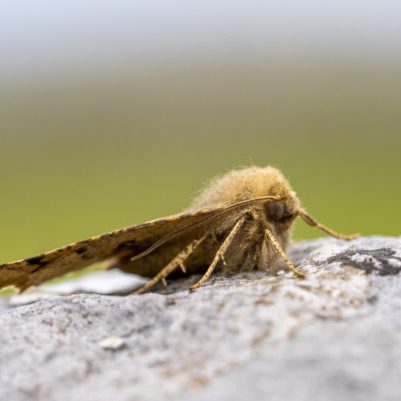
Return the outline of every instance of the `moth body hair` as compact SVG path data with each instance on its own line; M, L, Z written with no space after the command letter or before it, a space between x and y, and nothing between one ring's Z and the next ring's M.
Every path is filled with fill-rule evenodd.
M233 204L252 199L267 196L275 196L289 201L295 210L299 206L299 202L287 179L283 175L280 170L271 166L263 167L252 166L245 168L232 170L221 176L214 178L200 193L195 199L189 210L200 210L210 208L215 208L226 207Z

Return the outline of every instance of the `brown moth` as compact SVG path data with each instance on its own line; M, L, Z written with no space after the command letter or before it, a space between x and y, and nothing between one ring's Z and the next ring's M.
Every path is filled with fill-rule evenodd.
M339 234L319 223L302 208L296 194L291 188L288 182L279 170L270 166L265 168L251 167L232 171L214 180L199 196L188 210L183 213L110 232L23 260L0 265L0 288L13 285L22 291L29 287L69 272L75 271L99 261L107 261L109 267L117 267L124 271L151 278L137 293L143 293L160 281L164 282L169 275L176 276L184 274L199 273L203 274L199 281L192 285L189 289L194 290L201 286L217 268L228 274L258 269L270 273L274 272L280 257L285 262L289 270L299 277L306 275L294 266L286 255L285 250L290 241L291 229L295 218L299 216L309 225L317 228L338 239L349 240L356 237Z

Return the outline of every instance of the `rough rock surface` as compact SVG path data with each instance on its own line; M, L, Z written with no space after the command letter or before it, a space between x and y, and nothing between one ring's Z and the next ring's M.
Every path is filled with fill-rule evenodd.
M139 296L114 296L87 294L64 296L49 296L31 304L7 309L3 301L0 306L0 399L18 401L88 400L92 401L165 400L296 401L399 400L401 392L401 276L401 238L370 237L347 242L325 239L300 243L291 247L290 254L295 263L309 273L306 279L295 279L288 273L272 277L261 273L255 273L227 278L216 276L196 292L188 294L188 280L174 283L167 291Z

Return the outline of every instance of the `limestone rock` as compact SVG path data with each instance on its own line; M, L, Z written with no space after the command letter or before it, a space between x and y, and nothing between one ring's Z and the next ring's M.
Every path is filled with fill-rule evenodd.
M293 401L399 400L401 392L401 278L401 238L368 237L347 243L327 238L295 244L290 251L291 259L309 274L306 279L295 278L289 273L271 276L258 272L230 277L215 276L195 293L188 293L186 288L196 277L172 283L168 290L139 296L118 296L87 294L60 296L50 295L31 304L7 309L0 305L0 399L16 401L70 401L86 399L91 401L174 400L246 400ZM98 345L109 338L118 339L121 346L103 347Z

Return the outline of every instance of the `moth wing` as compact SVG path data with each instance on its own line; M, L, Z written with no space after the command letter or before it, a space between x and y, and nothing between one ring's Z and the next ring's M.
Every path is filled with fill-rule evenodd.
M92 264L128 253L134 255L143 252L153 244L172 234L196 225L204 220L210 219L219 209L204 211L198 211L193 213L179 214L110 232L59 248L34 257L10 263L0 265L0 289L9 286L14 286L21 290L73 271L81 269Z

